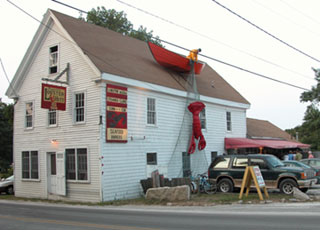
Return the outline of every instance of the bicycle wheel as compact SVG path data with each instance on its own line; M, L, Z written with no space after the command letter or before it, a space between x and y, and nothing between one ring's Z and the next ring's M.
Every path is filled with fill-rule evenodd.
M213 194L217 192L217 187L215 183L209 182L207 181L204 185L204 189L205 193L209 194Z
M189 186L190 186L191 193L193 194L197 193L198 190L197 185L196 183L192 181Z

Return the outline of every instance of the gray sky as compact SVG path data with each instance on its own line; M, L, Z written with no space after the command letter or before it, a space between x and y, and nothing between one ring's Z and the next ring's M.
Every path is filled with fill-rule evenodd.
M63 2L83 10L88 11L99 6L104 6L108 9L114 8L118 11L124 11L136 29L142 24L162 39L189 49L202 48L202 54L260 74L304 88L309 89L316 84L311 67L320 68L320 62L311 58L320 59L320 48L319 44L320 36L320 1L316 0L240 0L216 0L261 28L285 42L312 57L308 57L283 44L254 27L228 11L211 0L164 0L160 1L150 0L64 0ZM252 104L247 113L248 117L269 121L283 129L292 128L302 123L305 110L308 104L300 102L299 98L303 90L276 82L232 68L214 61L202 57L198 58L206 62ZM1 30L0 56L8 77L12 79L40 23L21 11L5 0L0 0L0 26ZM76 17L80 16L78 12L49 0L10 0L40 21L48 8ZM5 92L9 85L2 68L0 66L0 96L4 102L13 102L5 96ZM168 49L187 55L186 51L165 44ZM146 12L141 11L120 2L125 2Z

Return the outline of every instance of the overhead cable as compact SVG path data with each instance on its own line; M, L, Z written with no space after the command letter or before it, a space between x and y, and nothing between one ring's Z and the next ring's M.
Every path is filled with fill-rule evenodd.
M238 14L227 7L223 5L217 1L215 0L211 0L215 3L221 7L225 9L233 14L259 30L265 33L271 37L275 39L285 45L302 54L318 62L320 62L320 60L310 55L295 47L286 42L274 35L270 33L253 23L247 19Z
M173 25L200 36L212 41L229 48L254 58L269 64L285 70L290 72L301 76L308 79L315 79L313 78L305 75L301 73L299 73L293 70L278 64L265 59L257 56L246 51L232 46L220 41L219 41L199 32L193 30L189 28L176 23L164 18L154 14L142 9L125 2L120 0L114 0L116 1L131 8L135 9L146 14L156 18Z
M272 78L262 74L257 73L229 63L211 57L206 55L201 54L197 54L211 60L215 61L220 63L237 69L263 78L270 80L289 86L304 90L308 90L308 89L298 86L282 81ZM58 32L54 30L30 14L10 1L11 0L6 0L21 11L29 16L41 24L45 26L52 31L56 33L60 36L74 44L78 45ZM167 41L157 38L160 41L165 43L176 47L187 51L191 51L188 49L183 47ZM101 58L91 53L86 50L83 51L85 51L89 54L90 54L107 64L115 68L117 68L106 62ZM128 73L122 72L124 73L129 76ZM82 11L86 13L88 12Z
M12 90L15 96L18 97L18 95L15 90L12 86L12 85L9 79L5 69L4 66L3 62L2 61L0 57L0 61L2 69L7 80L9 84L9 86Z

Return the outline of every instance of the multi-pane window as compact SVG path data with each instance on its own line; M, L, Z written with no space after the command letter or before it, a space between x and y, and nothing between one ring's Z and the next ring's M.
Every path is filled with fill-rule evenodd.
M56 45L57 46L50 47L49 50L49 74L53 74L58 72L58 61L59 55L58 50L58 46Z
M155 98L147 98L147 124L156 125L156 103Z
M22 178L25 179L39 179L38 164L38 151L23 151L22 154Z
M157 153L147 153L147 165L157 165Z
M26 102L26 106L25 121L25 127L28 128L32 128L33 126L33 102L28 102L27 104Z
M66 149L66 156L67 160L66 164L67 164L66 168L67 174L67 179L70 180L80 180L84 181L88 180L88 170L87 153L87 149L85 148L79 148L77 149Z
M182 163L183 177L187 177L191 176L191 163L190 154L186 153L188 152L183 152L182 155Z
M58 111L54 110L49 109L48 112L48 125L51 126L56 126L57 124L57 112Z
M84 122L85 120L85 93L76 93L74 99L74 118L76 123L80 122Z
M206 129L206 115L205 108L200 112L199 117L200 117L201 129Z
M226 119L227 131L232 131L232 125L231 116L231 112L226 112Z

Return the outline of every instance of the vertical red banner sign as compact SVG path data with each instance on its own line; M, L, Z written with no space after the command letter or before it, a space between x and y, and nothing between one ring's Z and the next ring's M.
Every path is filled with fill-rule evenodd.
M106 142L127 142L127 87L118 86L109 84L107 84L106 91L106 118L107 122L106 123Z

